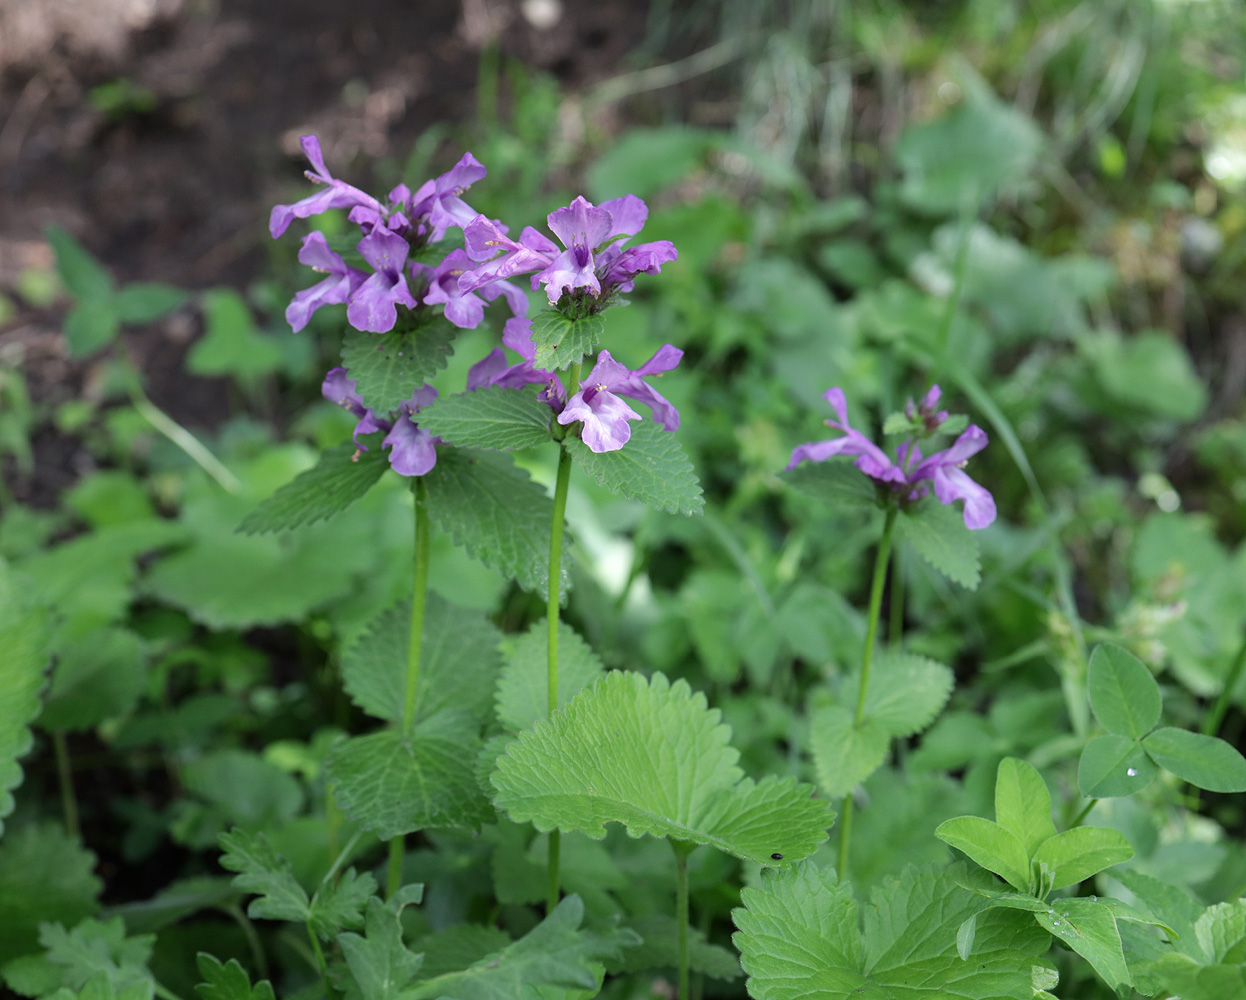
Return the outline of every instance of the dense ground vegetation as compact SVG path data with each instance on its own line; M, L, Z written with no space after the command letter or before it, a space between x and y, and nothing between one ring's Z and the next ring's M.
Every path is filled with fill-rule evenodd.
M41 308L56 316L68 362L91 374L80 397L50 407L31 394L19 350L0 358L0 977L29 997L515 997L1183 997L1246 997L1246 759L1246 546L1246 15L1238 2L997 3L654 4L633 70L577 92L485 45L474 121L444 122L397 157L340 156L325 142L326 179L366 191L436 286L459 260L441 303L407 310L391 282L366 316L354 285L327 292L314 313L286 308L314 279L296 259L302 237L324 246L320 270L373 266L354 193L321 214L294 211L246 287L189 288L117 274L61 227L48 230L49 266L25 271L0 313ZM544 269L572 240L553 222L578 194L622 217L644 198L647 256L632 273L539 288L518 268L533 338L501 368L479 366L502 342L501 299L478 325L451 319L460 272L490 264L473 214L545 233ZM187 428L170 417L143 359L144 332L175 321L196 330L181 378L227 387L229 418ZM55 497L37 489L34 440L52 436L90 454L90 469ZM405 468L359 418L405 428L444 442ZM468 149L489 172L427 208L416 188L454 168ZM797 445L850 439L839 456L787 466ZM146 119L141 96L121 88L109 106L122 122ZM645 404L635 423L598 409L621 396ZM415 192L397 223L385 194L402 182ZM290 162L281 204L310 194ZM931 468L896 457L907 440L920 441ZM605 223L590 252L635 231ZM349 391L321 379L342 363L355 379ZM635 379L661 371L659 403ZM561 403L536 397L558 371ZM599 346L623 367L592 366ZM411 396L426 378L440 397Z

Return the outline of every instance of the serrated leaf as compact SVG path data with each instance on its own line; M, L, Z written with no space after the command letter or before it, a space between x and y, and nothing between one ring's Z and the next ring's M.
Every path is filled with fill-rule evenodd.
M890 734L882 723L866 716L859 726L855 724L852 712L841 706L825 706L814 713L810 721L809 745L816 771L819 789L831 799L845 795L867 778L883 763L890 745Z
M135 282L121 288L114 299L117 315L122 323L137 324L149 323L171 312L182 304L186 299L186 293L175 287L161 283Z
M236 528L242 534L259 534L284 531L326 520L340 513L368 492L389 466L385 452L379 447L372 447L367 451L360 451L353 442L347 442L323 451L315 466L302 472L249 513Z
M511 732L516 733L548 718L547 677L548 660L547 655L548 628L546 621L537 621L521 636L510 637L496 691L496 710L498 721ZM604 665L591 648L570 625L560 621L558 625L558 680L557 705L562 707L585 688L597 681L605 672Z
M961 851L981 866L999 875L1020 892L1025 893L1029 886L1029 857L1021 840L1015 834L996 823L977 816L962 816L945 821L935 831L935 836Z
M878 656L867 694L866 717L878 723L893 737L906 737L925 729L942 710L955 684L955 677L950 668L931 659L913 654L883 650Z
M424 956L411 953L404 943L399 915L375 897L367 901L364 936L345 932L337 938L353 980L346 992L347 1000L391 1000L399 995L421 969Z
M376 879L369 873L359 874L351 867L335 882L322 883L311 901L309 923L311 930L323 939L328 940L344 929L358 929L364 925L364 909L377 890Z
M1033 854L1033 860L1038 863L1045 863L1051 867L1054 877L1051 889L1058 889L1079 883L1106 868L1128 860L1134 856L1133 849L1123 834L1111 828L1082 826L1073 828L1053 836L1043 842Z
M543 309L532 321L532 342L536 349L534 367L541 370L552 371L564 369L580 361L596 347L605 328L604 317L599 314L587 316L577 320L570 320L561 313L553 309Z
M1219 1000L1246 995L1246 964L1203 966L1184 955L1168 954L1147 966L1146 972L1172 996L1178 996L1183 1000Z
M119 333L120 325L111 300L85 300L76 305L66 317L62 330L67 342L69 356L76 358L86 357L111 343Z
M497 647L501 636L482 613L451 605L431 591L426 599L419 671L416 688L415 717L418 722L453 707L480 721L489 713L500 663ZM359 639L342 654L343 685L354 702L372 717L395 723L402 719L407 666L411 612L409 599L382 613Z
M518 822L532 822L540 830L580 830L596 840L605 836L607 822L623 823L631 836L651 835L713 846L738 857L770 865L776 852L788 861L808 855L825 837L832 815L827 802L810 798L811 787L771 776L755 784L735 764L739 754L727 744L731 733L700 693L694 694L685 681L669 682L660 672L648 680L636 673L611 672L547 721L538 722L507 747L492 777L497 805Z
M550 534L554 504L546 492L507 456L485 451L465 451L448 448L440 450L436 467L424 477L428 490L429 516L473 557L515 579L527 591L543 594L547 588ZM560 593L565 594L570 585L565 566L561 572Z
M387 333L379 334L348 330L343 341L341 359L366 406L381 415L398 408L428 379L445 367L453 353L453 342L460 330L442 316L434 316L411 331L397 328Z
M419 425L431 434L457 446L497 449L501 450L534 447L552 440L550 427L553 412L548 404L537 400L538 387L531 386L521 390L510 388L488 387L440 399L420 411Z
M1027 857L1032 858L1037 849L1056 835L1056 829L1051 817L1052 801L1044 779L1033 766L1017 758L1007 757L998 764L994 798L997 823L1017 836L1025 849Z
M1204 912L1202 905L1184 890L1138 871L1130 867L1108 873L1109 877L1121 883L1137 898L1137 903L1152 915L1163 926L1172 928L1175 939L1173 943L1179 952L1201 961L1207 957L1199 945L1195 931L1195 924Z
M476 828L492 819L494 815L475 778L474 765L477 749L474 726L468 730L468 720L446 726L433 718L406 738L396 731L387 730L338 742L325 761L327 780L339 807L351 818L383 840L428 827L459 827Z
M155 941L155 935L141 935L127 938L124 922L119 916L105 922L89 918L80 922L70 931L59 923L42 925L39 934L40 943L46 950L46 960L61 969L62 984L73 990L80 990L90 979L103 974L118 993L136 983L150 983L152 978L147 966Z
M789 471L783 473L782 477L791 487L812 498L834 506L861 508L876 508L878 504L878 493L872 481L853 465L841 462L812 462L806 461Z
M1087 798L1106 798L1132 795L1149 785L1158 772L1158 768L1137 741L1113 734L1096 737L1087 744L1079 760L1078 783L1080 793Z
M653 969L678 968L678 924L671 914L654 914L630 922L630 927L640 936L642 943L636 947L627 949L621 962L607 967L613 975L619 972L632 973ZM731 951L708 942L703 932L697 927L688 927L690 972L703 974L715 979L726 981L738 979L742 974L739 962Z
M594 454L579 438L568 438L563 443L583 470L600 485L614 493L672 513L693 514L702 512L704 500L699 482L691 464L674 435L656 424L647 421L633 424L630 440L619 450Z
M128 714L135 706L146 685L146 667L144 643L135 633L120 628L103 628L62 644L39 722L46 730L86 730L109 719Z
M579 896L572 895L567 897L535 928L524 937L462 971L444 974L416 984L403 994L406 1000L422 1000L434 998L450 1000L513 1000L542 986L595 991L599 989L602 975L599 963L606 959L619 957L621 948L638 943L639 938L626 928L592 931L581 928L584 908Z
M956 950L958 929L985 904L960 884L976 888L992 882L986 873L966 871L964 865L908 867L899 879L890 879L872 892L863 935L850 883L838 881L835 871L804 862L788 872L764 871L761 888L745 888L740 895L745 906L732 912L738 931L733 937L749 980L749 995L759 1000L941 1000L946 997L1030 1000L1032 968L1047 945L1047 938L1027 917L995 911L980 915L975 929L972 961L962 961Z
M276 853L262 833L250 833L236 828L219 836L219 843L225 851L219 862L222 868L238 873L233 880L234 886L246 892L258 895L248 906L247 913L249 917L298 922L306 922L311 914L310 903L306 893L295 878L290 862Z
M24 774L19 760L30 750L33 740L30 724L40 712L40 694L45 684L45 672L48 661L49 620L47 610L32 592L28 581L10 569L7 563L0 559L0 664L0 690L5 694L0 700L0 833L4 832L4 819L12 812L14 804L12 790L21 783Z
M35 950L39 926L46 921L74 925L97 910L97 899L102 889L102 882L94 873L96 856L66 834L60 824L34 825L11 829L0 843L0 965L15 957Z
M1119 929L1111 909L1086 898L1055 899L1050 910L1037 912L1034 916L1043 927L1088 961L1096 971L1112 989L1118 991L1133 984L1125 961Z
M459 972L500 951L512 943L510 935L499 927L460 923L419 939L415 947L423 953L424 961L420 971L420 979L432 979L448 973ZM536 898L544 900L544 887Z
M1138 741L1158 724L1162 708L1162 698L1158 684L1148 668L1134 655L1120 646L1104 643L1096 647L1090 656L1088 668L1088 692L1091 706L1097 720L1111 733Z
M1195 925L1195 934L1206 955L1215 962L1243 962L1246 957L1246 902L1240 899L1233 902L1216 904L1210 907L1200 916Z
M68 291L77 299L87 301L97 301L109 298L113 294L114 286L111 276L87 250L65 230L57 226L49 226L46 231L47 239L55 254L58 272Z
M205 1000L276 1000L273 989L269 980L263 980L252 987L248 974L237 960L232 958L224 964L210 954L199 952L196 957L197 967L204 982L195 986L195 992Z
M1171 727L1164 727L1151 732L1140 744L1155 763L1182 779L1212 792L1231 793L1246 791L1246 762L1241 753L1222 739Z
M929 500L913 510L902 511L896 522L897 535L909 543L932 567L955 582L970 590L976 589L980 579L980 563L977 543L971 531L965 527L962 516L955 508Z

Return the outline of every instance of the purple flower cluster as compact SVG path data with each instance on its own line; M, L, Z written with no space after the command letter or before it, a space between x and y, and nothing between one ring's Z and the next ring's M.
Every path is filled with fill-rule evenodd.
M401 404L392 420L380 417L365 405L345 367L335 367L326 376L322 384L322 395L331 402L341 406L358 418L352 437L361 452L369 449L359 441L359 436L384 431L388 432L382 443L382 449L390 449L389 459L391 467L402 476L421 476L432 470L436 461L435 447L441 441L417 426L413 419L414 414L438 398L437 389L428 385L420 386L408 400Z
M924 457L916 441L909 439L897 449L895 462L884 451L849 424L844 392L835 386L823 395L839 417L838 421L826 420L828 426L844 432L844 436L800 445L793 450L787 469L791 469L803 461L824 461L837 455L856 456L855 466L877 483L883 484L904 500L916 500L926 495L932 485L939 501L946 505L962 499L964 523L970 529L985 528L996 519L996 506L991 494L962 471L968 459L988 444L986 432L971 424L949 448ZM928 391L919 408L909 403L905 411L910 420L922 425L926 434L934 433L948 417L947 412L935 410L942 391L936 384Z

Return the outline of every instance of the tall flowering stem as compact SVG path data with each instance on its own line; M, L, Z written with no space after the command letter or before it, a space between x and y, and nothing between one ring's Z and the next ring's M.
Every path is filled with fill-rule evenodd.
M401 731L404 737L410 736L415 726L419 672L422 652L422 639L427 595L430 525L427 504L427 488L422 476L415 476L413 482L415 524L414 579ZM391 896L401 887L404 846L404 836L398 835L390 840L387 886L387 894Z
M887 511L883 530L876 556L867 615L867 627L857 701L853 725L859 727L864 720L873 656L881 610L882 597L890 558L893 530L898 508L892 505ZM838 868L840 880L846 879L853 812L853 800L850 792L845 798L841 812Z

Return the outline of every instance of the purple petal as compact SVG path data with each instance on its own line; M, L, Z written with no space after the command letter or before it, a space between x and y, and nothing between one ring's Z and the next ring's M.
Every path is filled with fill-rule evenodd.
M504 324L502 341L504 345L517 353L526 360L530 362L535 359L535 347L531 340L532 330L532 320L515 316Z
M850 438L838 438L803 444L793 449L786 471L790 471L803 461L821 462L844 452L850 442Z
M685 352L669 344L662 347L646 362L632 374L642 377L659 374L674 369L681 361Z
M533 277L533 288L539 283L546 285L546 294L551 305L556 304L564 291L583 287L588 289L595 295L600 293L601 287L594 269L593 256L588 251L581 252L582 248L572 248L563 252L557 257L542 271Z
M428 473L436 463L435 440L427 431L420 429L409 417L400 417L382 443L382 448L391 448L389 459L392 468L402 476L419 476Z
M623 250L609 266L606 277L609 284L620 285L629 280L637 273L656 274L660 273L661 265L677 259L679 254L671 241L664 240L644 244Z
M293 332L298 333L307 325L311 317L321 306L346 302L363 279L362 272L352 272L344 274L332 274L313 286L295 293L285 312L285 317Z
M590 252L607 240L612 230L612 219L609 211L601 207L595 207L581 196L577 196L567 207L556 209L547 216L547 224L568 250L580 248Z
M304 237L298 256L298 261L319 271L329 273L344 273L346 269L343 259L329 248L327 241L323 233L319 231L313 231Z
M649 406L652 410L655 421L663 425L667 431L677 430L681 424L678 409L646 382L636 378L626 390L618 389L619 393Z
M581 437L587 447L596 454L618 450L630 439L630 427L628 421L643 419L620 398L608 390L590 386L587 391L596 390L589 400L585 399L586 391L577 392L558 416L558 422L565 425L577 420L583 421Z
M632 237L639 233L647 220L648 210L644 201L632 193L604 202L598 207L609 212L612 219L612 225L607 238L612 238L621 235Z
M300 145L306 157L312 165L314 178L327 183L333 180L327 169L318 137L314 134L300 137Z
M494 380L505 371L508 367L504 351L499 348L495 348L480 361L470 367L467 377L466 386L468 391L474 391L483 387L495 384Z
M958 498L964 501L963 519L967 528L975 530L987 527L996 519L996 505L990 492L970 478L963 470L955 466L945 466L934 471L933 480L936 495L942 503L949 504Z
M597 362L592 370L584 381L584 386L597 387L606 390L613 391L616 386L625 385L628 381L632 373L624 366L613 359L608 350L603 349L599 354Z
M383 226L377 226L357 244L358 251L377 272L382 272L392 275L401 273L410 249L407 240Z
M404 276L400 273L395 277L379 272L374 274L361 284L349 301L347 315L349 324L360 331L382 333L387 332L393 328L397 320L396 303L399 302L413 309L417 304L408 287Z
M363 400L358 394L355 381L350 379L347 369L338 365L329 371L322 382L322 396L329 401L346 408L357 416L362 416L364 409Z

